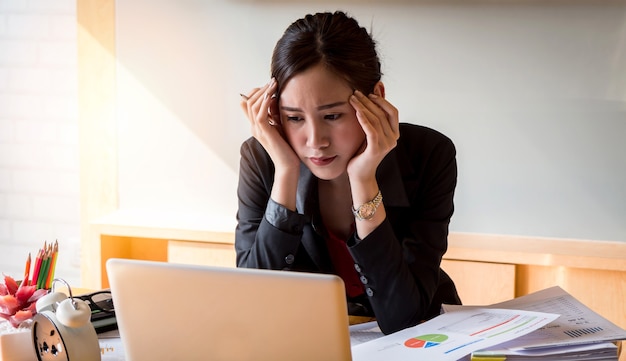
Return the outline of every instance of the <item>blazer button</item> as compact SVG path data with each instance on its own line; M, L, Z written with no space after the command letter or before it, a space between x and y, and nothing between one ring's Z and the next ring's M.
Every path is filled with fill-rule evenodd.
M368 279L364 276L361 276L360 279L363 284L367 284L368 283Z
M374 295L374 291L370 288L368 287L366 290L366 292L367 296L372 297Z
M354 266L355 270L359 273L361 272L361 269L359 265L355 263Z
M285 257L285 262L290 265L294 263L295 258L294 255L290 254Z

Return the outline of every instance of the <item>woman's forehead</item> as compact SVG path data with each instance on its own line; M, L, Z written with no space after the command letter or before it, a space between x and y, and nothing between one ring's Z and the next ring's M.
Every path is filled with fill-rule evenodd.
M298 103L307 102L309 105L320 106L341 101L347 101L353 91L347 81L322 66L315 66L293 76L282 88L280 97L281 105L298 107Z

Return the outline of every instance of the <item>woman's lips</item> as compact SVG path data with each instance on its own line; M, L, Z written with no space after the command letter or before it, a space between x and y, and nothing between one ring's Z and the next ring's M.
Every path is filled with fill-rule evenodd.
M311 162L317 166L323 166L327 165L331 163L335 160L336 156L332 156L334 157L310 157L309 159Z

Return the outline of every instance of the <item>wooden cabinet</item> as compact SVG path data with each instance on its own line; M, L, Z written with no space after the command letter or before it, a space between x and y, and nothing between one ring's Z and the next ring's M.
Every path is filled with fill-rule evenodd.
M96 219L89 223L85 242L84 242L81 272L83 287L94 289L109 287L105 264L109 258L124 258L219 266L235 266L234 237L235 221L233 217L222 217L201 213L185 214L178 212L120 210Z
M515 297L515 265L510 264L453 260L444 259L442 262L442 267L450 276L454 281L463 304L470 305L486 305L504 301Z
M203 242L175 241L168 241L168 262L202 265L208 265L224 267L236 267L235 253L233 244L227 243Z
M109 287L105 266L107 260L111 258L122 258L148 260L176 263L225 267L235 267L236 263L233 242L223 243L212 241L185 241L156 238L128 237L119 235L111 235L101 234L100 239L100 274L100 284L95 283L96 289Z

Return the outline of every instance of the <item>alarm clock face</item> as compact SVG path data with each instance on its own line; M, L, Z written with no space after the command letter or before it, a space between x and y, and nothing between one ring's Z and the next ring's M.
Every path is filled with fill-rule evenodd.
M37 357L39 361L51 360L60 361L69 361L69 357L65 349L65 345L57 327L50 319L41 313L39 313L34 317L32 328L33 340Z

